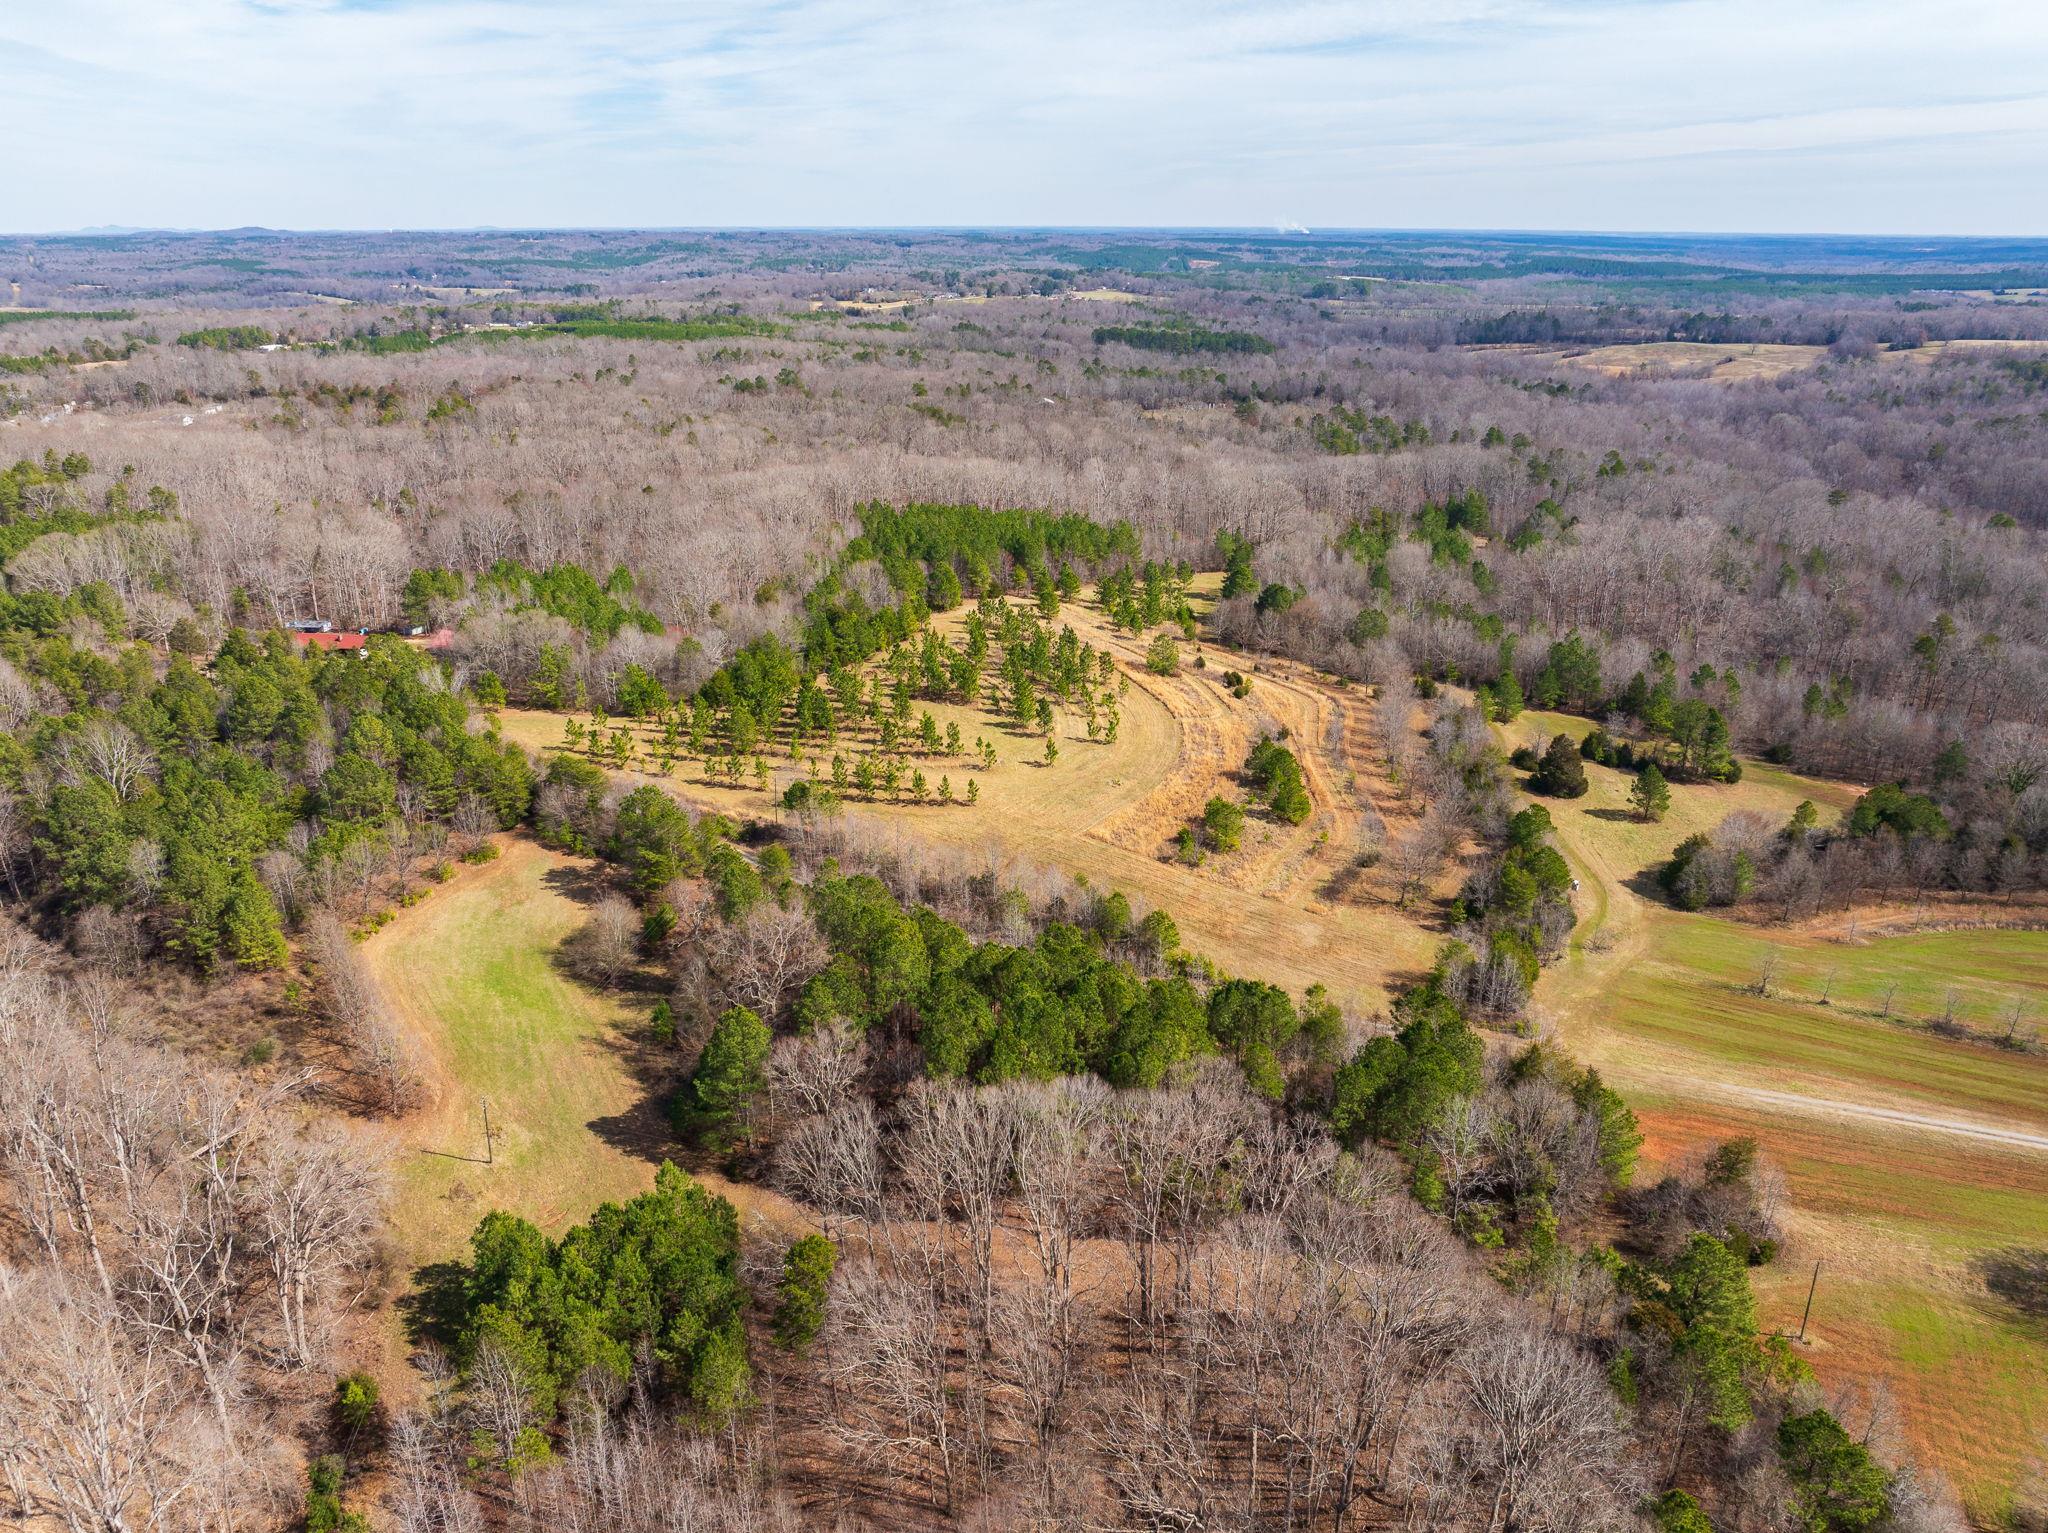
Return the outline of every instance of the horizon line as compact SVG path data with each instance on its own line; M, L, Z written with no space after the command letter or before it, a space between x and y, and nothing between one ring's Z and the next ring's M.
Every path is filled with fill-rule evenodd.
M1255 235L1311 241L1321 237L1419 235L1700 239L1856 240L1896 242L2007 243L2048 243L2048 233L1863 233L1840 230L1682 229L1559 227L1523 227L1504 225L1286 225L1276 222L1242 224L898 223L862 224L744 223L724 224L599 224L343 225L300 227L248 223L216 227L106 224L57 229L0 231L3 240L170 237L372 235L757 234L1052 234Z

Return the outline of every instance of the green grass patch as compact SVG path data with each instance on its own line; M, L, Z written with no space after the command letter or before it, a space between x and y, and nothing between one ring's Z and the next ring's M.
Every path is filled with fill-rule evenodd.
M1736 1078L1775 1089L1825 1094L1833 1086L1933 1111L1951 1109L2019 1124L2048 1125L2048 1058L1937 1035L1926 1026L1956 991L1958 1020L1988 1036L2017 1001L2036 1019L2048 1019L2048 933L1966 931L1879 938L1859 943L1826 943L1780 936L1708 916L1657 910L1650 912L1647 952L1612 978L1598 1004L1599 1022L1612 1032L1656 1040L1741 1072ZM1770 996L1755 994L1753 986L1768 963L1774 966ZM1889 990L1892 1016L1882 1015Z
M1865 1314L1893 1360L1886 1377L1905 1380L1902 1404L1923 1440L1972 1444L1974 1458L1957 1487L1974 1520L1983 1525L2009 1526L2015 1481L2038 1447L2048 1416L2048 1337L2040 1325L2017 1321L1971 1300L1900 1292L1874 1284L1865 1292L1853 1288L1840 1297L1847 1317L1856 1322Z
M630 1198L650 1185L654 1167L638 1140L660 1122L634 1072L642 1013L618 996L593 990L565 973L558 960L563 943L587 918L583 886L589 867L526 842L511 842L498 860L466 873L371 938L364 950L394 1004L432 1052L440 1089L438 1101L412 1128L394 1207L395 1233L415 1264L458 1256L478 1217L495 1207L517 1212L553 1233L586 1216L600 1201ZM487 1097L496 1138L486 1165L481 1106Z
M1848 1117L1816 1116L1689 1087L1688 1080L1855 1100L2048 1132L2048 1059L1936 1035L1923 1024L1957 990L1962 1020L1988 1029L2016 998L2048 1018L2048 933L1990 930L1923 933L1844 943L1795 938L1705 915L1648 909L1642 951L1588 1000L1612 1080L1670 1147L1736 1133L1754 1134L1786 1175L1798 1227L1816 1230L1817 1245L1791 1251L1786 1270L1760 1274L1768 1323L1796 1327L1812 1257L1824 1260L1813 1360L1831 1389L1853 1378L1880 1382L1897 1401L1920 1448L1953 1477L1979 1525L1992 1526L2009 1506L2022 1459L2048 1426L2048 1324L2029 1319L1988 1290L1977 1264L1992 1251L2048 1241L2048 1156L1996 1143ZM1770 998L1749 989L1768 956L1778 963ZM1894 1020L1877 1015L1894 982ZM1816 1000L1833 972L1829 1006Z

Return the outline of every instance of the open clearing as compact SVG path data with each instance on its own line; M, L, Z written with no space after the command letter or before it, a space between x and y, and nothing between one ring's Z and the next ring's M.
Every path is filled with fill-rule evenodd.
M808 306L812 313L829 309L853 316L898 312L925 304L951 303L984 304L992 300L985 294L937 293L886 298L812 299ZM1144 295L1110 287L1097 287L1048 295L1031 293L1004 295L1006 301L1076 301L1127 304L1141 301Z
M475 1222L494 1208L515 1211L553 1235L587 1217L598 1204L632 1197L649 1188L662 1158L684 1159L670 1134L662 1102L672 1060L653 1048L642 1027L644 1009L585 986L563 973L556 962L561 942L584 921L596 865L508 836L497 860L464 866L420 904L402 911L363 944L366 960L421 1053L430 1099L398 1127L400 1149L391 1225L397 1260L405 1272L464 1257ZM693 1168L693 1174L736 1201L747 1224L784 1221L790 1211L771 1195ZM405 1390L413 1376L400 1365L406 1347L395 1314L386 1334L385 1382ZM490 1103L495 1145L487 1165L481 1117L484 1098Z
M551 1232L573 1223L606 1198L632 1195L652 1183L653 1164L637 1148L659 1124L632 1118L641 1093L630 1069L629 1015L623 1006L567 977L552 960L560 944L583 921L587 866L522 839L506 839L496 861L464 868L418 906L402 912L363 944L366 957L408 1032L424 1049L432 1099L404 1125L398 1234L413 1265L460 1256L478 1216L494 1207L515 1208ZM488 1096L497 1142L486 1166L481 1103Z
M1362 825L1375 812L1395 835L1421 810L1390 787L1369 736L1370 693L1363 687L1345 688L1290 662L1271 662L1254 674L1250 697L1235 699L1220 680L1223 670L1246 662L1208 646L1199 671L1187 645L1177 674L1155 677L1142 664L1146 637L1117 634L1090 602L1065 603L1057 622L1071 625L1082 640L1113 653L1129 683L1120 699L1121 725L1115 744L1089 740L1079 713L1063 708L1054 727L1060 759L1046 767L1040 735L1018 732L980 706L916 705L944 725L958 722L965 745L981 735L995 744L999 764L986 773L967 756L912 758L934 786L943 773L960 800L970 779L981 788L978 805L860 802L851 811L966 849L996 848L1035 864L1059 868L1167 911L1178 922L1185 944L1234 973L1256 975L1298 991L1321 981L1338 1000L1369 1012L1383 1007L1390 991L1426 971L1440 934L1386 900L1357 863ZM1303 825L1290 826L1258 807L1248 814L1242 848L1192 869L1171 859L1173 838L1212 795L1243 796L1237 777L1259 733L1283 731L1301 761L1315 810ZM799 774L784 752L774 757L770 792L712 781L693 760L665 781L672 790L698 806L740 816L771 816L785 786ZM561 748L565 721L560 714L507 708L500 717L505 736L533 750Z
M1796 1330L1815 1260L1823 1265L1808 1346L1825 1384L1879 1383L1903 1406L1919 1447L1957 1480L1980 1521L1998 1517L2027 1454L2048 1428L2048 1324L2025 1316L1986 1287L1985 1263L2048 1237L2048 1059L1993 1046L2016 1002L2035 1023L2048 1019L2048 933L2019 929L1913 930L1919 915L1902 910L1783 929L1668 907L1646 877L1680 839L1741 808L1786 817L1801 798L1812 799L1827 822L1853 802L1855 790L1748 762L1739 785L1674 785L1672 811L1660 825L1641 824L1625 813L1628 774L1588 763L1589 794L1575 801L1544 800L1583 889L1575 950L1539 984L1538 1000L1575 1054L1600 1068L1639 1112L1647 1135L1645 1176L1713 1139L1752 1134L1786 1173L1792 1202L1786 1255L1755 1275L1767 1325ZM1586 732L1587 721L1532 712L1505 731L1513 743ZM1923 918L2026 921L2042 912L1980 905ZM1927 1026L1951 1007L1980 1040L1945 1038ZM1767 959L1775 968L1768 997L1754 991Z
M1816 367L1829 358L1829 348L1817 345L1765 343L1723 344L1700 342L1666 341L1617 344L1580 350L1557 350L1532 347L1514 347L1541 360L1595 371L1611 377L1703 373L1711 381L1725 383L1770 379ZM1880 361L1928 366L1948 355L1971 351L2041 347L2040 341L1986 339L1936 340L1909 349L1879 352Z
M2027 303L2048 299L2048 288L2036 287L2017 287L2002 289L1975 289L1959 290L1957 296L1974 298L2009 303Z
M2048 1230L2048 1061L1931 1034L1924 1025L1952 987L1964 992L1963 1019L1986 1030L2016 996L2048 1012L2048 936L2022 931L1964 931L1885 937L1852 944L1742 927L1710 916L1655 909L1631 955L1562 1020L1569 1047L1601 1068L1642 1116L1652 1160L1667 1161L1704 1141L1744 1134L1755 1136L1786 1174L1791 1203L1785 1256L1756 1275L1766 1324L1796 1329L1814 1261L1824 1264L1809 1340L1824 1383L1880 1382L1904 1408L1919 1447L1957 1480L1980 1520L1998 1514L2027 1455L2048 1429L2048 1330L1988 1290L1983 1265L2018 1247L2040 1247ZM1749 990L1767 952L1780 961L1771 998ZM1894 980L1894 1021L1880 1014Z
M1708 368L1713 381L1724 382L1772 378L1814 366L1828 354L1824 346L1762 343L1730 346L1695 342L1657 342L1637 344L1619 344L1582 351L1550 354L1559 362L1616 376Z

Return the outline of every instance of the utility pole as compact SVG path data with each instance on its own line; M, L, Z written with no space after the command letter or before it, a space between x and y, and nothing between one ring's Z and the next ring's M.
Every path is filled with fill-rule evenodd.
M488 1096L481 1098L487 1165L494 1164L494 1136L490 1119Z
M1810 1284L1808 1298L1803 1312L1801 1325L1796 1339L1804 1344L1808 1320L1810 1316L1821 1263L1816 1259Z

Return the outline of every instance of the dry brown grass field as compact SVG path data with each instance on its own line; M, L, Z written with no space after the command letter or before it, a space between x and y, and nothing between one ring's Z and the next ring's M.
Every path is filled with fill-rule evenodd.
M1656 374L1707 366L1712 381L1725 382L1772 378L1814 366L1828 354L1821 346L1759 343L1732 346L1697 342L1657 342L1640 344L1620 344L1574 352L1546 353L1555 361L1617 377L1639 373Z
M1706 369L1705 377L1719 384L1771 379L1817 367L1829 358L1829 348L1817 344L1725 343L1669 341L1614 344L1586 349L1512 348L1549 362L1596 371L1610 377L1641 376L1651 378ZM1905 350L1880 352L1881 360L1923 366L1964 353L2040 347L2042 343L2022 340L1959 339L1930 341Z
M856 802L851 811L957 847L995 846L1027 862L1059 868L1169 912L1189 947L1234 973L1255 974L1298 991L1320 981L1342 1002L1370 1012L1383 1006L1390 991L1426 970L1439 935L1413 913L1397 909L1356 855L1362 819L1371 805L1396 835L1423 807L1391 786L1367 736L1368 690L1343 686L1289 661L1270 661L1254 673L1250 697L1236 699L1220 680L1223 670L1246 663L1208 645L1197 670L1194 647L1184 645L1181 668L1169 678L1149 674L1142 660L1147 637L1118 634L1086 598L1063 604L1058 622L1115 656L1123 679L1120 731L1114 745L1088 739L1078 712L1062 709L1054 727L1059 759L1047 767L1042 736L1017 731L982 706L917 705L944 726L956 722L967 747L980 735L995 744L998 765L985 772L970 754L911 758L934 786L947 775L957 801L977 781L979 803ZM1283 731L1302 763L1315 811L1303 824L1291 827L1257 806L1248 812L1242 848L1190 868L1173 859L1173 839L1212 796L1243 797L1238 775L1259 734ZM710 778L696 759L669 775L664 785L692 804L740 816L767 817L801 768L784 754L769 758L774 772L766 795L749 778L738 788ZM563 746L564 715L508 708L500 716L505 737L537 752ZM636 780L653 780L644 748ZM872 748L865 736L841 750Z

